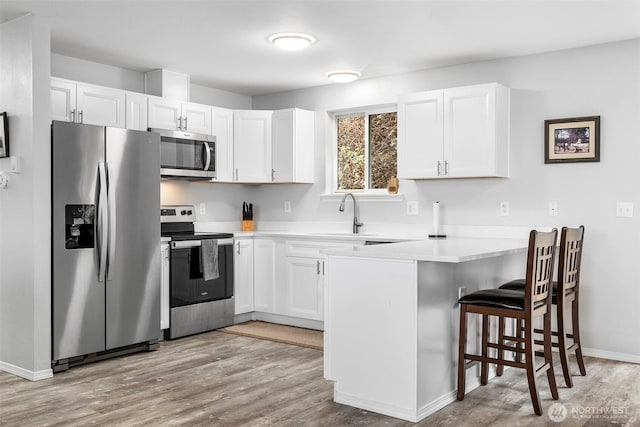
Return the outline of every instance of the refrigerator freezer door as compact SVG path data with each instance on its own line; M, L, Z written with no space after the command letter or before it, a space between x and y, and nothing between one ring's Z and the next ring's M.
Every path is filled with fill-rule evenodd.
M159 338L160 334L160 226L160 145L159 134L114 128L106 128L106 152L107 178L109 185L109 253L106 288L106 348L110 349L138 343Z
M98 279L98 264L100 256L100 236L96 235L98 200L98 164L104 161L104 136L105 128L101 127L54 121L52 127L52 229L53 234L52 329L52 359L58 360L105 350L105 286Z

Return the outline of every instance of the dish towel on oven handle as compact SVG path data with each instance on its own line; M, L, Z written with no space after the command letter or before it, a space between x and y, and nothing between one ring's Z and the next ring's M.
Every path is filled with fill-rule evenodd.
M203 275L204 281L213 280L219 278L218 257L218 242L214 239L202 239L201 242L200 258L200 263Z

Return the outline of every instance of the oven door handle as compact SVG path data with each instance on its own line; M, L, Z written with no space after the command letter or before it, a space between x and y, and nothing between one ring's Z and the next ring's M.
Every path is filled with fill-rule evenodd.
M201 240L186 240L184 241L171 241L171 248L176 249L196 247L201 247ZM232 237L227 239L216 239L219 246L224 245L233 245L233 241Z

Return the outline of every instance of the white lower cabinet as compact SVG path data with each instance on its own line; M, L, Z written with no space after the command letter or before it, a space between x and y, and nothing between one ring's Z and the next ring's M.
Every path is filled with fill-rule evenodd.
M160 300L161 304L160 313L160 325L161 329L165 329L169 328L170 296L170 251L168 242L161 244L161 294Z
M294 257L289 256L286 261L287 267L287 298L285 306L286 314L290 316L304 318L312 320L323 320L324 306L324 285L325 277L324 273L325 267L325 259L317 258Z
M256 311L267 313L276 313L276 297L275 260L275 243L273 239L256 238L253 243L254 245L253 275L254 295L254 307Z
M235 310L236 315L254 311L254 242L252 238L238 239L234 242L234 288Z

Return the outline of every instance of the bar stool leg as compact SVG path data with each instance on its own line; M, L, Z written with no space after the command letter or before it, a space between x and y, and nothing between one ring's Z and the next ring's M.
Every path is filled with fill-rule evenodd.
M466 308L466 304L460 304L460 320L459 343L458 368L457 400L460 401L464 399L465 391L465 378L466 374L465 349L467 336L466 323L466 316L467 312Z
M482 355L484 358L488 357L488 346L489 324L489 316L483 313L482 318ZM485 361L481 361L481 385L486 385L488 381L488 363Z
M552 347L551 310L549 310L543 317L544 327L543 331L544 341L544 359L546 364L548 364L547 375L549 385L553 399L558 401L559 397L553 368Z
M577 361L581 375L584 376L586 375L586 371L582 353L581 349L581 345L579 327L578 300L578 294L576 293L575 297L572 303L572 325L573 339L576 346L575 352Z
M525 341L524 342L524 355L529 389L534 411L538 416L542 415L542 410L536 384L534 339L533 325L530 319L525 321L524 334Z
M499 317L498 336L498 343L500 346L504 345L505 337L504 339L504 334L505 322L503 317ZM502 376L504 368L504 365L498 364L496 368L496 376ZM503 360L504 358L504 351L499 347L497 357L498 359Z
M566 297L558 295L557 298L557 334L559 354L564 378L566 384L568 388L572 388L573 386L572 380L569 369L569 364L566 339L565 322L565 317L566 313L565 306Z

